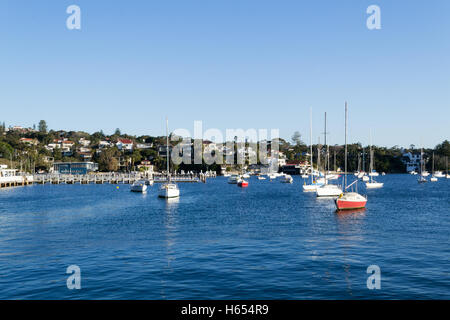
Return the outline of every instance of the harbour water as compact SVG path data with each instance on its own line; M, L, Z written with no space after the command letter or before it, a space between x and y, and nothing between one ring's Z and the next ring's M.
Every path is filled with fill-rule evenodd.
M208 179L207 183L180 184L181 198L167 202L156 197L158 185L150 186L147 194L130 193L128 185L38 185L0 190L0 299L450 299L450 181L441 178L437 183L418 184L415 176L404 174L379 177L379 182L386 182L383 189L366 191L369 199L366 211L354 213L336 213L333 201L302 192L302 179L296 175L293 184L251 178L249 187L244 189L228 184L225 178ZM378 265L381 270L381 289L371 291L366 286L368 265ZM81 290L68 290L66 269L71 264L81 268Z

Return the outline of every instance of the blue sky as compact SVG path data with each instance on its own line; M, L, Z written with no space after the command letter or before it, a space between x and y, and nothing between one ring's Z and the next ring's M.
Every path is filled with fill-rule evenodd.
M171 129L184 128L193 131L193 120L203 120L203 128L267 128L279 128L282 137L289 139L296 130L301 132L303 140L309 142L309 107L313 108L315 142L323 130L323 113L327 111L331 144L343 142L344 101L349 103L349 140L368 143L371 128L374 144L387 146L411 144L433 146L450 137L450 18L450 1L405 1L354 0L330 1L202 0L114 1L48 0L44 1L2 0L0 4L0 120L10 125L31 126L44 118L52 129L113 132L116 127L130 134L164 135L165 116L169 117ZM81 30L67 30L66 25L66 9L71 3L81 7ZM367 30L366 25L366 9L371 3L381 7L381 30Z

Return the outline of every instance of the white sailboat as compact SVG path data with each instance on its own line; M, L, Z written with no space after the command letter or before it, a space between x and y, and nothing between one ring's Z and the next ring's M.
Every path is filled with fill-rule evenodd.
M341 188L340 188L336 185L328 183L329 171L329 147L327 143L327 115L325 111L324 143L326 148L326 155L325 159L324 170L326 169L325 176L325 181L324 185L321 186L316 188L316 196L319 197L335 197L339 196L342 192Z
M429 174L425 175L424 174L424 168L423 153L423 149L421 149L420 160L420 176L418 180L418 183L423 183L427 182L427 179L425 177Z
M375 173L373 168L374 158L374 153L372 147L372 143L371 132L370 134L370 172L369 177L370 175L370 181L366 182L366 188L369 189L375 189L382 188L384 184L385 183L376 182L373 177L376 176L378 176L378 172L377 175L372 174Z
M169 164L170 162L169 138L168 127L168 119L166 119L166 143L167 175L167 182L163 184L159 190L158 197L167 199L170 198L175 198L179 197L180 193L180 191L176 183L172 183L171 180Z
M435 157L433 152L432 167L432 177L430 179L431 182L437 182L438 180L438 179L435 174L434 169Z
M446 178L449 179L450 179L450 174L448 172L448 157L446 157L446 167L447 169L446 174Z
M312 135L312 108L310 108L310 169L311 173L310 175L311 179L311 183L306 185L306 181L304 182L303 187L303 191L306 192L315 192L317 188L320 184L317 183L314 178L313 159L313 154Z

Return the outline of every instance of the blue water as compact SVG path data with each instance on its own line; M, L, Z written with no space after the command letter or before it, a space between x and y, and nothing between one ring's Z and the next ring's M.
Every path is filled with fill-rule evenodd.
M312 194L301 193L302 178L296 176L293 185L250 179L250 187L243 189L227 183L225 178L209 179L206 184L180 184L181 199L169 202L156 197L157 185L151 187L146 195L131 193L127 185L42 185L0 190L0 299L362 299L450 299L450 199L450 181L442 178L438 182L419 185L413 175L389 175L378 178L386 184L383 189L368 191L367 211L337 215L332 199L319 200ZM81 290L69 290L66 285L66 267L77 264L81 270ZM368 265L378 265L381 270L381 290L369 290L366 286Z

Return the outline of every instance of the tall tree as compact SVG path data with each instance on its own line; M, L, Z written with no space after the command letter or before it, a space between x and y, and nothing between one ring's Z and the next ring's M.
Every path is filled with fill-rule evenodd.
M301 139L301 134L297 131L295 131L291 139L292 139L293 143L298 146L303 144L302 140Z
M45 120L40 120L38 126L38 128L39 132L43 133L47 133L47 125Z
M101 154L100 154L98 162L100 171L115 171L118 169L119 165L117 158L119 154L118 150L115 148L107 148L109 149L102 150Z

